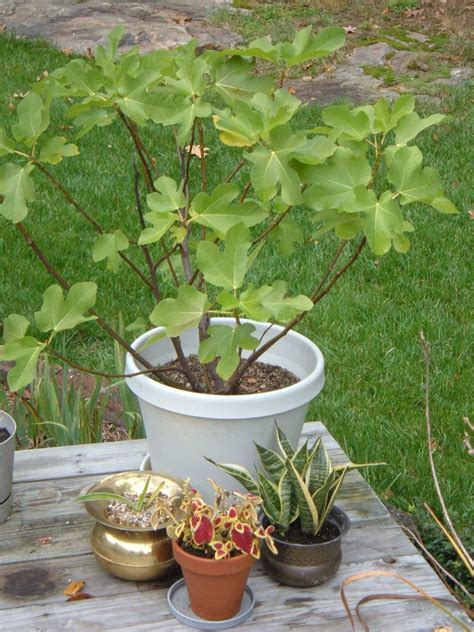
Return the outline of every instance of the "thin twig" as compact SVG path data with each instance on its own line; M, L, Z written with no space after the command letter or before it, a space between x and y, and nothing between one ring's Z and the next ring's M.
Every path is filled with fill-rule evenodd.
M155 189L153 183L153 178L150 165L148 163L145 151L135 124L118 108L117 109L118 114L131 136L141 162L148 192L153 192Z
M23 224L19 221L16 226L27 245L31 248L43 265L49 274L58 281L59 285L65 290L69 290L71 285L51 263L43 252L33 239ZM88 311L97 318L97 324L115 340L139 362L148 369L154 369L153 365L133 348L130 344L103 319L98 314L93 308Z
M245 164L245 159L241 159L240 161L232 171L225 179L224 182L226 183L230 182L233 178L240 170Z
M250 190L251 186L251 181L249 180L245 186L243 190L242 194L240 198L240 203L243 203L245 200Z
M461 590L464 592L469 599L473 599L473 596L463 584L451 574L442 565L430 552L426 547L418 533L416 533L404 525L400 525L406 534L414 540L414 541L424 554L436 568L439 573L445 576ZM447 585L448 589L452 590L448 583ZM458 596L454 593L455 596Z
M266 238L270 234L287 216L293 207L289 206L283 213L279 214L277 218L273 220L265 230L253 240L252 245L255 245Z
M161 294L156 275L156 269L154 266L153 261L147 244L140 246L143 252L145 260L149 270L151 280L152 292L157 302L161 301ZM139 184L139 172L134 162L133 164L134 176L134 190L136 206L139 218L140 225L143 230L146 226L141 202Z
M35 160L34 163L38 168L52 183L63 195L68 202L90 223L99 234L105 234L104 230L96 220L79 204L71 194L52 173L39 162ZM119 251L118 254L122 259L141 279L150 289L152 287L150 282L133 262L123 253Z
M199 120L198 125L198 133L200 153L201 174L202 184L202 191L207 191L207 172L205 151L204 139L204 135L202 123Z
M434 445L432 436L429 394L430 347L422 331L420 334L420 342L424 356L425 368L425 414L428 449L428 453L432 477L435 489L441 508L444 520L450 533L453 543L455 543L459 549L460 555L463 558L471 577L474 573L474 563L452 523L440 486L434 461Z
M341 276L353 265L360 255L365 246L367 242L366 238L364 237L359 244L354 253L347 263L341 268L337 271L328 285L322 290L318 292L314 292L310 299L316 304L326 295L330 292L332 288Z
M56 357L67 365L76 370L85 373L109 379L120 379L134 377L140 375L144 375L152 373L156 374L172 372L178 372L185 373L182 369L174 367L173 368L157 367L127 374L118 374L105 372L85 367L74 362L67 358L56 350L50 349L50 353ZM173 382L173 387L182 389L186 389L183 385Z
M244 362L242 362L234 374L227 383L227 392L234 392L238 385L240 380L248 368L271 347L282 338L302 320L308 312L302 312L286 324L282 331L253 352ZM332 288L341 276L353 265L360 255L367 241L363 238L350 260L336 273L327 287L319 293L314 294L311 298L314 304L318 303L324 296L330 292Z

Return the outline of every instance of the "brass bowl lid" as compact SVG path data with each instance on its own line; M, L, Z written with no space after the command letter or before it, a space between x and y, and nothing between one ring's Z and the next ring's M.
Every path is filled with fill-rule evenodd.
M183 480L165 476L156 472L137 470L113 474L106 477L91 486L84 489L81 494L100 492L107 493L111 493L123 495L125 491L138 495L142 492L148 478L151 477L148 489L151 493L164 483L160 491L172 498L181 496L183 489ZM109 500L97 500L83 503L89 514L98 522L106 526L123 531L143 532L144 531L154 531L153 528L134 527L119 524L111 520L106 514L106 510ZM164 529L171 523L171 520L162 523L157 531Z

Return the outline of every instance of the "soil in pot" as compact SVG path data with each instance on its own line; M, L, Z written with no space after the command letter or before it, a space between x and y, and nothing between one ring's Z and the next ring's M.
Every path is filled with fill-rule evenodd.
M0 444L6 441L11 435L9 432L6 428L0 428Z
M300 381L298 377L290 371L281 367L261 362L256 362L250 366L243 376L238 389L235 394L251 394L267 392L278 390L292 385ZM192 390L190 385L181 369L181 366L178 360L173 360L161 366L161 368L170 369L166 376L175 382L184 386L186 390ZM204 383L204 378L202 366L199 362L196 355L192 355L188 357L191 370L200 382Z
M340 529L333 523L327 520L316 536L310 533L302 532L298 522L292 523L288 531L284 535L277 532L278 538L285 542L300 544L316 544L328 542L337 538L340 534Z

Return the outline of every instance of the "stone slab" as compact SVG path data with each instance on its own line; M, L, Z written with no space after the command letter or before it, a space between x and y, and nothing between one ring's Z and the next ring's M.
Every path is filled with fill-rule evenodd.
M4 24L7 30L29 38L37 37L46 39L60 49L66 49L85 54L89 50L94 51L97 45L105 42L107 33L119 24L124 25L126 31L122 47L125 49L138 44L142 53L157 49L175 47L186 43L193 37L197 37L202 46L227 47L235 45L240 39L237 35L225 29L210 24L207 19L210 11L228 4L229 0L165 0L144 0L140 2L127 0L13 0L1 1L0 6L0 24Z

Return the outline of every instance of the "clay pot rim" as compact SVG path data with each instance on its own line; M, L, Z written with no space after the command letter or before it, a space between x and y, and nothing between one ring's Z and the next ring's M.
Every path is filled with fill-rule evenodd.
M198 563L203 568L203 572L207 572L204 569L221 568L224 570L224 564L228 568L242 565L245 566L253 564L257 559L250 555L242 553L230 558L220 560L207 558L195 555L184 550L177 541L173 539L172 542L173 553L177 551L179 556L181 556L184 562L188 561L192 564ZM180 563L175 554L175 559L179 565ZM221 574L229 574L225 572Z
M349 517L343 510L338 507L333 507L327 520L333 518L336 523L336 526L339 530L339 535L332 539L325 542L305 543L289 542L280 538L274 533L272 535L273 540L277 543L277 550L278 548L278 544L294 548L323 548L334 544L342 540L342 538L348 531L351 525Z

